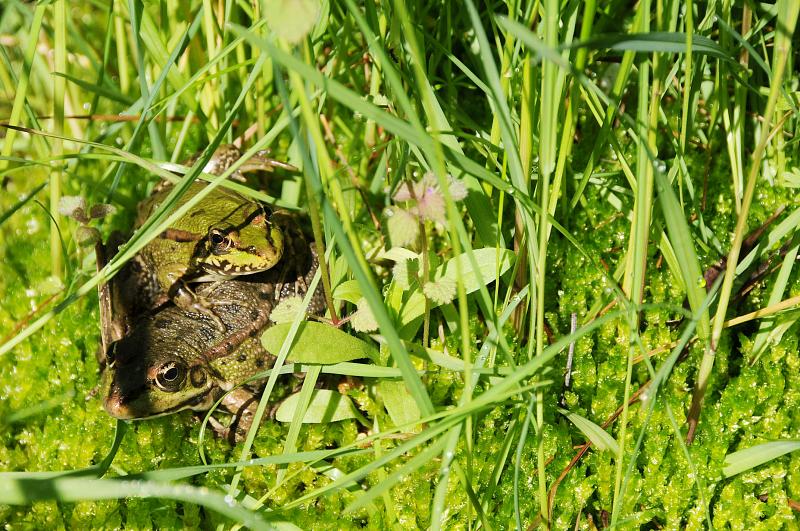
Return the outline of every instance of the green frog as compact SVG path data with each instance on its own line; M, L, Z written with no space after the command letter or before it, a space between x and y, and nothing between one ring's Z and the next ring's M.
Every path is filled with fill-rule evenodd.
M208 315L187 311L168 302L160 308L137 317L113 300L118 294L114 281L101 289L101 319L103 323L104 365L103 373L104 407L111 416L121 419L140 419L164 415L186 409L205 411L225 394L221 407L233 414L232 428L224 427L214 419L211 426L220 434L236 442L249 426L258 403L253 392L263 380L251 382L245 387L236 387L272 366L275 357L260 344L260 333L268 326L271 311L280 301L292 296L304 296L318 265L314 248L298 239L289 257L273 270L237 279L203 284L198 289L198 295L215 302L215 311L227 331L222 332ZM317 290L307 311L318 314L324 307L322 292ZM111 319L108 312L115 312Z
M139 262L138 269L149 281L139 283L147 286L154 306L169 298L180 308L200 313L212 319L216 327L224 332L224 320L211 308L217 305L213 300L198 294L190 285L196 283L225 280L268 270L281 260L286 244L284 230L272 220L273 215L265 205L223 187L218 187L208 194L189 212L180 218L145 246L135 260ZM217 149L204 170L219 176L242 155L234 145L224 145ZM170 183L161 183L151 196L140 204L135 227L140 227L162 203L173 189ZM238 171L270 170L275 167L293 168L286 164L269 159L263 151L247 161ZM182 206L206 187L206 183L195 181L176 204L176 208Z

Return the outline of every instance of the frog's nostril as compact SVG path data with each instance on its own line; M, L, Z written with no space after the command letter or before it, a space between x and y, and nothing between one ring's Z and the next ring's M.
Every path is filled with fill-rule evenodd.
M118 390L115 390L108 394L108 395L104 400L104 408L109 415L120 420L129 420L136 417L126 403L125 397L120 394Z

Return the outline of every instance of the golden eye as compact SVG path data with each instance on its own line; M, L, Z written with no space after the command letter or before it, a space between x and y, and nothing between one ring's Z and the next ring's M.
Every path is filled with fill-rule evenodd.
M211 246L212 253L216 255L222 255L228 253L233 244L231 238L228 236L220 229L213 228L210 229L208 239Z
M164 364L159 367L155 380L158 387L163 390L169 392L174 392L180 389L186 377L186 366L181 362L175 361L171 361Z

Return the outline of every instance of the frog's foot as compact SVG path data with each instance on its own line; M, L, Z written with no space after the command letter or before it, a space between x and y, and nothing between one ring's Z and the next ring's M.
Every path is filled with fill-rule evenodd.
M224 304L228 301L209 300L193 291L181 280L171 294L171 298L176 305L184 311L201 314L211 320L219 331L223 333L227 332L227 327L220 317L212 308L216 305Z
M213 416L209 416L208 424L215 436L227 440L233 444L235 443L235 437L231 437L235 434L235 429L222 423Z
M222 401L221 406L234 415L229 426L224 427L223 431L217 433L221 436L226 438L232 445L244 441L252 425L259 403L259 397L247 388L240 387L228 393ZM269 407L265 413L264 418L274 418L279 403Z

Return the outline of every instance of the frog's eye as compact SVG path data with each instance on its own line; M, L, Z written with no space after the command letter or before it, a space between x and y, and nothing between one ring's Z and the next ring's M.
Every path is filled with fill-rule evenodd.
M169 392L174 392L180 389L186 378L187 371L186 366L181 362L171 361L164 364L159 367L155 380L158 387L163 390Z
M212 254L219 255L227 254L233 245L231 238L226 233L219 229L213 228L210 229L208 238L211 248Z

